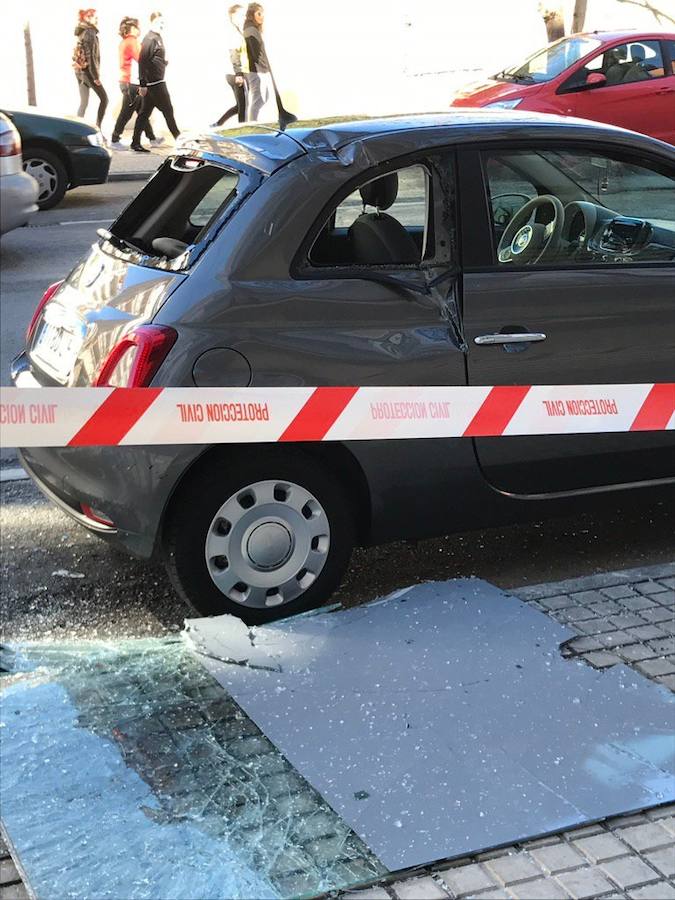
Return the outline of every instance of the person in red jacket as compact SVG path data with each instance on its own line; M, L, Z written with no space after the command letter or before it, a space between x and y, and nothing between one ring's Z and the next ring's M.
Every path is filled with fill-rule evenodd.
M138 116L141 107L142 101L139 91L138 61L140 52L140 44L139 39L140 29L139 20L131 17L124 17L120 24L119 33L122 39L119 46L120 88L123 98L120 112L113 129L111 146L118 150L128 150L127 146L121 143L121 137L125 127L135 112ZM159 146L164 142L163 138L156 138L149 118L145 126L145 132L152 146Z

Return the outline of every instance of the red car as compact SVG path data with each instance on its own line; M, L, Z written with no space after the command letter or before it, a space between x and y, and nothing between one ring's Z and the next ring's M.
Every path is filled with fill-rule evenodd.
M520 65L506 69L482 83L471 85L456 95L450 105L456 107L515 108L532 111L574 116L625 127L675 144L675 34L623 32L582 33L560 39L535 54Z

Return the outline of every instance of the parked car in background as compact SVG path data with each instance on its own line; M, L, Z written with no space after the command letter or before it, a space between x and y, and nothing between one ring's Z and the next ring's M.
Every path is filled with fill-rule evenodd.
M210 135L170 157L70 274L47 290L29 326L26 349L13 363L12 378L17 387L81 386L158 387L597 385L589 395L605 398L610 384L670 382L675 358L675 149L641 135L587 122L520 112L458 110L450 114L295 126L284 133L252 128L238 136ZM656 491L663 503L675 484L675 431L584 433L586 419L572 408L578 434L494 437L253 444L35 448L21 450L22 463L43 491L83 526L141 556L163 558L177 588L202 614L233 613L252 623L294 613L326 600L339 583L353 546L422 538L476 527L577 511L616 493ZM407 403L382 415L392 426L419 418ZM231 403L221 415L240 422L249 405Z
M25 225L37 210L38 184L32 177L22 171L22 152L20 135L9 119L0 113L0 235L18 227Z
M11 121L20 134L23 148L23 167L39 184L38 207L42 210L50 209L58 204L68 190L84 185L106 183L112 155L106 148L100 131L77 118L69 117L57 117L32 111L21 111L3 109L2 113Z
M627 128L675 144L675 33L640 33L624 31L583 33L563 38L539 51L519 65L511 67L478 84L468 86L452 99L452 107L482 107L518 109L580 117Z

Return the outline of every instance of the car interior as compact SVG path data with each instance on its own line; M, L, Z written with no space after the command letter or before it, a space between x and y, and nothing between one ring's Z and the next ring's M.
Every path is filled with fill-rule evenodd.
M631 263L675 260L675 177L663 167L648 168L631 163L574 151L541 150L485 154L483 161L491 198L495 254L500 265L607 263Z
M627 84L662 77L666 74L659 41L646 41L620 45L610 49L591 60L573 74L563 86L562 92L577 90L583 87L611 86L621 84ZM587 79L590 74L604 75L605 81L599 84L589 85Z

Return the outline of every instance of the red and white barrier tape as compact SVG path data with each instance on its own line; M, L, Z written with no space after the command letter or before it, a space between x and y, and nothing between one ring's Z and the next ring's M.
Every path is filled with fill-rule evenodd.
M0 445L5 447L146 445L432 438L675 430L675 383L657 384L466 387L395 387L157 388L125 389L103 388L0 389Z

